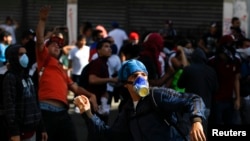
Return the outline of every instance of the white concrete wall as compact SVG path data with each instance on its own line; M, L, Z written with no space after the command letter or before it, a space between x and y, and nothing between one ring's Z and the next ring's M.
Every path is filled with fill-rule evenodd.
M67 7L67 17L66 15L67 21L66 19L67 23L68 30L69 36L69 45L74 45L76 43L77 35L77 25L78 21L77 16L77 0L68 0Z
M249 35L249 20L248 22L249 16L249 9L250 1L248 0L224 0L223 7L223 35L231 33L230 32L231 21L232 17L239 17L241 22L241 29L246 33L246 37L250 36Z

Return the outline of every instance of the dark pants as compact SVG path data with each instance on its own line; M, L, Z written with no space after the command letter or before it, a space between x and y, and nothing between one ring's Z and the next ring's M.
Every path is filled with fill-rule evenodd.
M66 110L59 112L53 112L45 110L42 110L42 114L48 136L48 141L77 141L76 132L76 130L71 118L67 111L68 110Z
M6 122L3 117L3 116L0 115L0 140L3 141L8 141L8 135L7 137L6 127L5 129L6 125Z
M107 141L106 137L101 135L96 134L95 131L96 130L95 127L93 127L91 119L89 119L89 117L84 113L83 112L82 116L85 121L87 128L88 132L87 137L87 141ZM108 117L109 117L108 115L104 116L103 114L103 116L97 113L94 113L104 122L105 122L106 125L108 125Z
M242 124L246 125L250 125L250 95L246 97L242 97L241 100L241 107L240 112L241 114Z
M212 115L211 119L212 119L211 123L217 125L239 125L241 122L240 116L240 112L239 111L234 109L234 105L233 101L215 101L213 104L213 108L211 113Z

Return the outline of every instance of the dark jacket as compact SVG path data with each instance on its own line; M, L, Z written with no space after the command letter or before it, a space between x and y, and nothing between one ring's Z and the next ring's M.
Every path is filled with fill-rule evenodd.
M241 69L241 73L240 86L240 93L242 97L246 97L246 96L250 95L250 81L249 76L250 78L250 64L248 60L242 59Z
M39 130L45 131L44 130L41 118L41 112L38 104L38 100L32 80L29 76L25 69L21 67L18 61L18 51L20 46L9 47L7 57L10 64L9 68L5 75L3 79L2 85L3 105L4 115L4 119L6 122L6 130L10 136L19 135L25 132L31 132Z
M194 93L202 97L204 101L207 108L211 108L211 103L212 97L216 92L218 88L218 84L217 75L214 69L208 65L207 64L207 59L205 53L199 48L197 48L193 53L191 58L192 60L191 64L183 69L183 72L178 82L178 86L182 88L185 88L185 92L190 93Z
M132 101L129 101L119 114L113 125L110 127L104 124L97 116L93 116L90 120L91 120L92 127L90 131L96 136L100 136L108 140L131 141L165 141L172 140L171 135L170 127L164 121L163 117L156 108L152 100L153 99L151 94L150 94L144 98L140 99L135 110L134 110ZM169 118L172 117L173 112L180 111L184 111L190 113L190 118L192 122L205 118L204 115L205 106L202 100L199 96L191 94L181 94L171 89L163 88L156 88L153 96L160 110L166 114Z

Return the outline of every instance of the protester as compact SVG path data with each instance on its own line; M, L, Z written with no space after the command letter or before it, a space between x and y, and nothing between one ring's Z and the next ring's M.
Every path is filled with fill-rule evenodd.
M8 64L8 71L5 73L2 84L2 93L3 101L4 119L3 119L6 123L4 127L0 126L5 129L6 135L10 141L35 141L37 136L41 137L42 141L46 141L48 137L43 124L42 119L41 112L39 107L36 92L32 80L27 71L26 68L28 65L29 59L26 54L26 49L19 45L11 45L6 51L6 57ZM43 135L36 135L40 133Z
M45 42L44 35L44 31L45 27L51 8L50 6L43 6L39 12L39 19L36 32L37 40L36 45L37 61L39 73L39 89L38 94L39 98L40 106L48 135L49 136L48 140L51 141L77 141L76 135L75 128L68 112L69 105L67 97L69 90L78 95L82 94L87 96L91 102L95 112L98 108L95 95L85 90L84 88L80 87L74 82L69 77L59 61L60 55L60 50L64 45L64 41L60 37L54 36L50 37L48 41Z
M124 87L127 88L132 99L132 101L128 101L127 105L122 110L119 114L113 125L110 127L104 124L98 116L92 114L89 101L85 96L79 96L75 98L75 103L79 108L81 113L86 113L86 116L89 117L90 122L92 125L91 132L96 133L95 136L97 137L101 137L108 140L132 140L136 141L147 140L155 140L159 141L172 140L177 140L177 132L172 132L171 126L167 125L162 117L162 113L166 114L170 119L173 115L172 112L179 111L182 109L191 114L192 128L191 127L190 137L192 141L205 141L206 139L201 122L204 118L204 104L202 100L199 96L191 94L181 94L171 89L154 87L149 90L147 78L148 74L146 68L143 63L135 59L131 59L124 63L119 71L118 76L121 82L124 82ZM161 113L155 109L161 110Z

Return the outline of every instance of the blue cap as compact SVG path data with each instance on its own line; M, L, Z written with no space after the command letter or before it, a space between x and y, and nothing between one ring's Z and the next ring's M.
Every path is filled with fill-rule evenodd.
M118 28L119 26L118 22L114 21L111 23L111 24L113 28Z
M118 79L123 82L126 81L127 81L128 77L136 72L138 72L138 71L146 73L148 75L147 69L146 68L143 63L135 59L130 59L132 60L128 60L123 63L118 73Z

